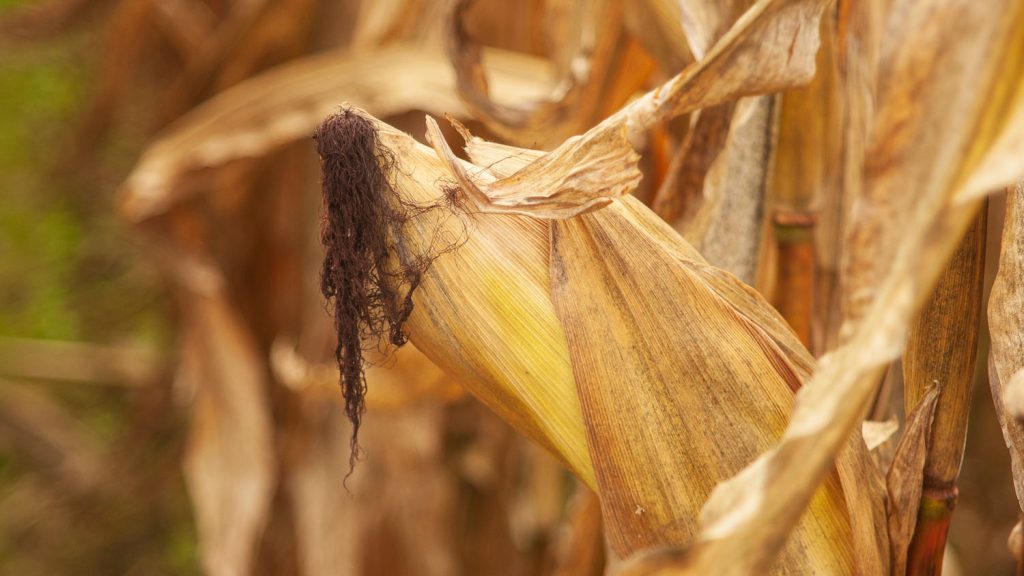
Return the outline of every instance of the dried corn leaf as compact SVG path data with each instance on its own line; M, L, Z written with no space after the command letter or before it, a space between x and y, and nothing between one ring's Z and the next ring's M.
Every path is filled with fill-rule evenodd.
M592 138L573 137L560 147L559 152L540 157L518 172L490 183L482 182L485 172L477 171L476 182L471 176L467 167L462 164L448 146L436 122L427 117L427 137L439 156L445 160L463 190L467 192L482 212L516 214L547 218L568 218L598 209L609 204L613 198L629 194L639 183L642 176L636 166L639 157L626 139L623 130L614 130ZM593 190L602 190L600 195L593 194Z
M542 217L565 218L597 208L619 195L639 181L640 174L636 166L637 155L629 143L653 123L742 96L776 90L808 80L813 73L818 20L824 2L813 0L784 5L776 0L762 0L748 11L714 47L706 59L688 68L664 85L638 99L583 135L569 139L549 154L539 158L513 175L493 181L483 180L489 176L478 167L477 179L458 163L438 135L436 126L428 124L434 143L464 190L483 207L492 211L531 213Z
M929 489L951 491L955 487L964 451L975 369L976 347L981 312L986 232L986 214L983 208L954 253L911 329L903 359L904 387L904 405L908 413L921 403L934 385L940 389L939 397L926 465L925 482Z
M642 0L633 2L626 2L624 16L626 26L632 36L642 43L646 51L654 57L663 73L671 75L676 73L694 61L681 25L681 11L679 3L675 0Z
M555 85L550 96L524 104L499 104L491 99L487 76L482 66L480 45L472 41L464 23L466 11L472 3L467 0L458 0L453 7L447 32L449 37L448 50L456 75L458 90L473 116L501 137L514 143L529 145L557 144L568 136L583 131L599 119L597 115L605 93L602 89L612 70L611 64L620 41L622 4L617 0L600 0L574 3L580 22L578 51L567 71L568 75Z
M737 546L760 548L769 557L784 539L785 526L793 524L818 483L826 477L836 453L859 422L885 365L898 355L916 306L920 305L979 205L952 206L960 182L965 182L994 141L999 124L988 124L989 114L1003 109L1006 98L987 101L983 86L1016 85L1016 76L1001 76L1001 72L1015 72L1006 56L1018 40L1024 2L987 4L984 11L971 2L933 4L922 1L899 13L901 20L891 24L892 38L900 38L888 55L887 82L875 132L877 136L867 183L876 198L887 188L891 197L899 191L918 190L915 210L901 215L900 225L886 224L905 233L895 246L890 269L863 321L854 327L849 343L824 359L812 382L798 396L795 410L782 442L736 477L720 486L708 503L703 546L693 554L694 570L731 564L729 573L752 573L764 561L755 554L736 555ZM948 111L952 104L971 114L950 119Z
M625 125L631 138L654 123L698 109L730 101L742 96L772 92L808 82L813 77L818 43L818 22L826 2L819 0L784 2L777 0L761 0L744 13L721 39L714 44L705 58L687 68L660 88L641 97L605 122Z
M927 390L907 418L905 429L896 448L895 456L887 476L887 485L889 494L888 513L890 543L891 573L902 574L906 572L907 553L916 525L925 472L925 463L928 453L940 390L937 385Z
M769 96L742 99L736 103L723 148L711 164L703 180L699 207L692 218L676 221L675 227L711 264L729 271L748 284L753 285L761 245L765 190L771 151L774 98Z
M655 195L652 206L656 213L668 222L676 224L684 224L695 219L704 202L702 195L706 177L714 162L725 146L733 114L734 103L729 103L696 111L691 116L689 129L674 153L665 178Z
M732 25L739 16L747 9L750 4L749 0L726 0L714 2L709 2L705 0L680 0L678 3L681 14L681 22L690 51L696 60L702 60L710 48Z
M1007 192L1007 204L998 272L991 291L988 312L991 346L988 364L990 384L998 418L1010 453L1015 488L1019 504L1024 511L1024 424L1010 412L1004 402L1006 395L1018 392L1024 371L1024 182L1020 182Z
M263 367L251 338L225 300L221 281L208 275L204 278L182 278L189 293L181 300L185 305L185 359L198 392L184 462L189 491L195 508L205 571L216 576L251 573L256 546L266 524L274 488L275 466L270 410Z
M454 93L454 77L443 55L416 47L398 45L364 53L335 52L316 55L274 69L223 92L180 119L147 148L122 187L122 210L132 220L139 221L162 212L188 194L187 176L237 160L264 155L290 142L306 138L323 117L336 108L341 101L352 100L384 117L414 109L442 113L463 114L465 110ZM535 78L542 77L546 67L535 58L494 51L490 59L496 85L504 96L515 99L531 97L537 89Z

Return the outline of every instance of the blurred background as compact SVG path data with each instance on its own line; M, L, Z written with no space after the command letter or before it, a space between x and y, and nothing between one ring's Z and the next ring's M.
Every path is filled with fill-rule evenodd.
M311 129L326 114L348 100L420 138L424 113L453 113L486 138L503 139L476 122L460 98L444 47L444 0L0 0L0 574L248 574L301 575L601 574L605 560L596 499L545 453L518 437L409 345L373 370L361 441L366 453L347 482L350 433L332 360L334 336L319 290L319 176ZM655 1L635 1L612 17L576 0L478 0L464 16L471 35L493 49L486 54L496 92L514 101L556 90L583 47L600 73L571 120L518 144L545 147L585 128L685 66L678 39ZM1009 573L1013 566L1004 541L1017 517L1008 459L987 391L984 334L958 510L952 522L950 569L965 574ZM655 134L645 157L645 195L664 171L667 157ZM993 201L989 274L994 269L1001 208Z

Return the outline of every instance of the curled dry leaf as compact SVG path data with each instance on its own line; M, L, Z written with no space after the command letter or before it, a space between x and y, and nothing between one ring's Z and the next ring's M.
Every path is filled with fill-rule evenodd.
M625 138L624 130L612 128L587 137L574 137L558 148L561 153L547 155L537 158L515 173L488 183L478 181L487 173L477 170L478 180L473 179L448 146L436 122L431 118L427 118L427 137L440 158L444 159L460 186L483 212L516 214L553 219L573 217L608 205L612 199L628 194L636 187L642 177L637 165L638 156Z
M743 96L773 92L807 82L813 77L818 43L818 23L826 2L819 0L805 0L794 2L783 2L776 0L761 0L744 13L729 30L709 51L704 59L688 67L664 85L634 101L605 122L625 123L631 139L654 123L695 110L727 102Z
M897 445L893 461L887 476L887 485L889 498L887 502L889 527L891 567L891 574L902 574L906 572L907 552L916 526L928 451L940 393L938 385L928 389L908 417L902 437Z
M557 144L569 136L580 132L599 120L599 106L604 95L604 85L610 74L612 61L620 43L622 4L619 0L594 0L583 2L576 0L572 4L580 20L577 52L566 66L566 77L561 80L547 97L524 104L502 104L491 100L488 80L482 64L480 45L472 41L465 25L465 12L474 3L469 0L458 0L452 7L448 23L448 53L456 74L458 90L474 118L508 141L525 145Z

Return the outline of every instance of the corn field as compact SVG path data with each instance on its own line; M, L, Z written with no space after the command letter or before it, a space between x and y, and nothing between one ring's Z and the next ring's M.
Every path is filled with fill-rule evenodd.
M793 574L925 575L1024 574L1024 141L1024 0L526 0L164 0L48 0L0 8L0 85L13 88L0 147L0 185L11 191L0 242L0 437L0 572L13 574L458 575L631 576Z

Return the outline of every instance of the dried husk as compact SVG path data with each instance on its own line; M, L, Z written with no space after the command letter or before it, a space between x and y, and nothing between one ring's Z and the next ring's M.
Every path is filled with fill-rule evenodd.
M769 446L787 419L791 394L810 358L789 359L774 339L784 332L767 333L742 307L729 298L745 287L727 273L712 269L683 241L668 246L669 233L648 232L645 228L660 225L635 202L621 202L594 213L555 223L552 232L553 299L568 337L577 389L580 394L611 547L622 556L653 546L690 542L696 530L696 513L716 483ZM852 570L852 559L844 548L850 539L837 475L832 477L812 505L812 511L779 561L786 573L844 573ZM750 291L748 302L767 312L770 307ZM831 548L829 556L814 557L812 550ZM794 336L785 333L784 345L793 350Z

